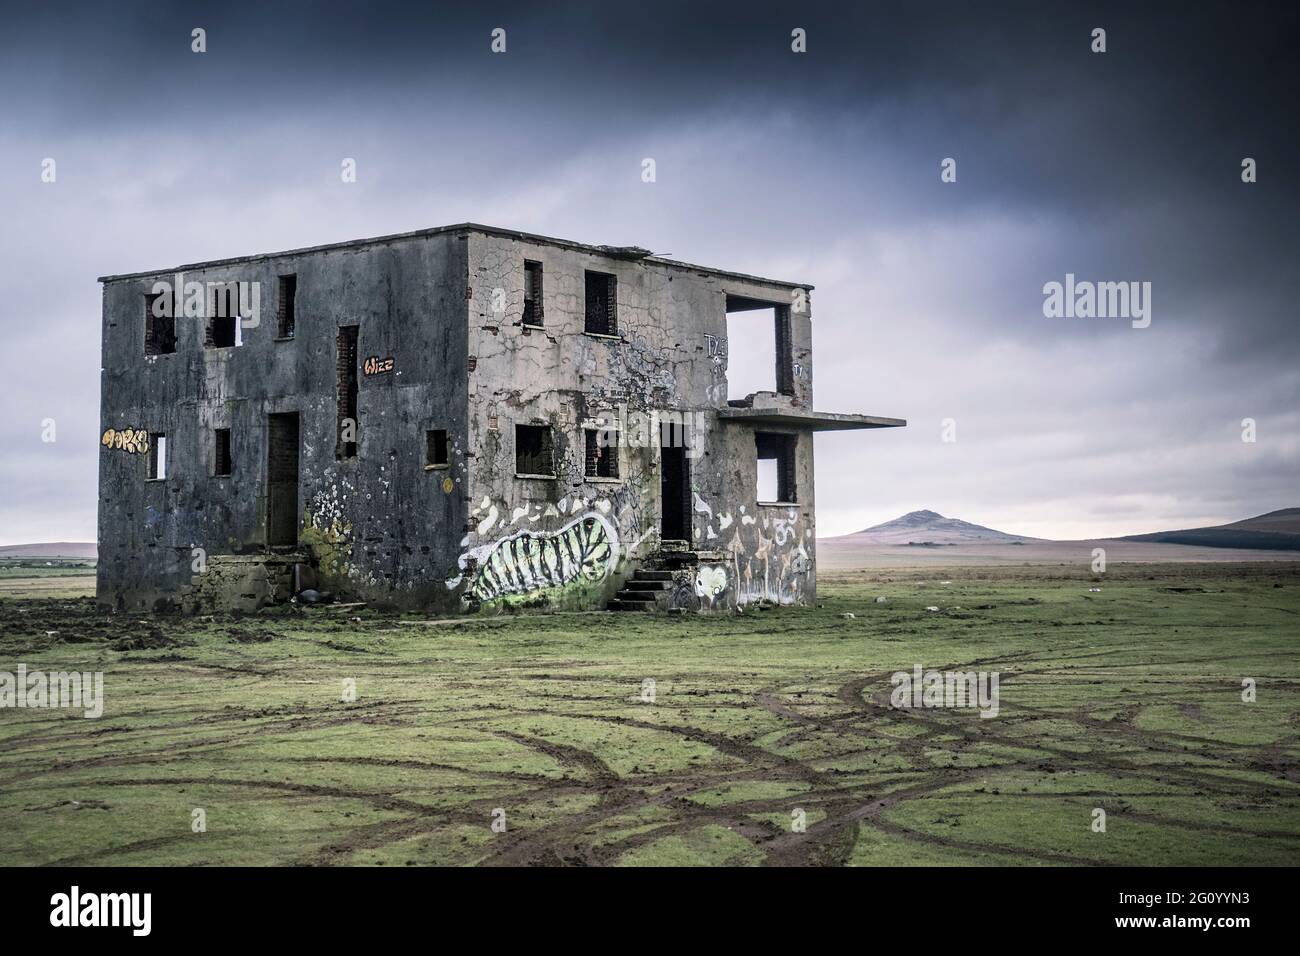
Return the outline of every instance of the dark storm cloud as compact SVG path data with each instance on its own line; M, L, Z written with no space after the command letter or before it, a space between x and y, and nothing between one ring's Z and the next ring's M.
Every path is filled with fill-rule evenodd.
M6 402L0 540L93 536L99 275L474 219L592 242L639 243L693 261L814 282L818 405L912 418L906 433L819 437L819 512L830 531L924 506L1041 534L1146 530L1150 522L1228 517L1291 504L1300 454L1294 272L1296 14L1283 7L1218 5L670 4L220 4L6 5L0 55L5 137L0 142L6 350L1 362ZM1154 325L1043 318L1041 286L1072 271L1082 279L1152 281ZM1239 460L1234 428L1246 414L1267 422L1254 458ZM357 157L360 183L340 191L338 160ZM938 446L938 421L959 418L959 445ZM1261 182L1247 187L1238 178L1242 156L1258 159ZM642 156L656 157L660 180L649 188L637 179ZM38 162L58 158L59 184L39 185ZM958 184L939 184L938 161L958 159ZM489 32L507 28L509 54L489 53ZM789 53L790 29L808 30L808 54ZM209 53L189 52L192 27L207 29ZM1107 28L1108 53L1090 53L1089 32ZM40 443L38 422L56 419L59 441ZM966 492L951 486L953 457L962 460Z

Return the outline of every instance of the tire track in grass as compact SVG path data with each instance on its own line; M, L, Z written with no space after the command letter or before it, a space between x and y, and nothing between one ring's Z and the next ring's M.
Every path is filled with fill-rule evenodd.
M527 735L503 730L489 729L488 733L513 741L525 747L541 753L553 759L563 766L578 770L588 776L587 789L600 793L600 805L608 807L616 807L626 800L627 796L622 779L602 760L593 753L571 745L545 740L540 737Z
M847 821L863 820L894 835L967 851L1017 855L1051 862L1093 866L1097 861L1051 851L973 844L908 829L881 819L882 811L903 801L927 796L960 781L947 772L933 780L848 811L831 816L808 829L808 842L794 834L780 837L767 846L769 863L780 865L816 860L819 849L832 841ZM926 721L932 729L954 734L974 743L994 743L1023 749L1044 751L1053 757L1083 764L1085 768L1148 779L1170 774L1171 768L1143 768L1093 752L1081 754L1043 746L1036 742L972 731L963 725L928 714L919 715L908 710L905 717ZM760 691L755 700L768 711L816 730L826 730L833 724L856 733L877 735L879 730L846 724L843 715L825 719L803 713L781 699L779 686ZM858 677L841 686L835 695L852 711L874 720L896 712L877 696L873 705L863 696L867 687L886 678L886 673ZM893 749L912 757L920 747L955 749L946 741L906 739L896 741ZM1036 716L1074 722L1084 729L1113 729L1090 727L1070 712L1055 712L1035 709ZM1172 775L1184 777L1184 786L1205 786L1204 776L1175 768ZM957 775L964 780L1011 768L973 768ZM980 661L958 666L965 671L994 661ZM1127 732L1140 737L1149 737L1131 726ZM1177 820L1161 819L1161 823L1177 825ZM1220 829L1211 823L1201 829ZM1049 764L1034 769L1052 770Z
M645 792L645 786L614 776L608 783L616 787L617 797L602 803L594 810L572 815L559 822L529 831L515 831L508 844L489 854L481 862L493 865L522 865L538 863L600 863L605 859L582 841L583 832L610 819L654 806L672 806L684 827L690 829L708 822L711 817L710 808L690 803L686 798L690 793L717 787L720 780L712 772L702 771L685 779L679 788L652 794ZM827 776L802 762L778 755L729 736L695 727L661 724L610 715L585 715L581 718L657 732L674 734L691 741L705 743L721 754L740 760L770 780L774 772L779 779L826 782ZM511 715L554 716L546 711L514 710ZM660 781L655 777L646 785L657 786ZM734 779L734 774L728 773L725 779ZM584 848L575 857L575 848Z
M1121 776L1135 776L1158 782L1170 782L1160 775L1174 778L1183 785L1220 792L1239 792L1244 789L1268 796L1270 787L1245 781L1231 781L1189 769L1159 765L1147 766L1117 759L1093 749L1084 753L1036 741L999 734L982 725L976 730L953 717L944 719L942 710L895 709L890 706L886 696L878 693L870 704L863 696L866 686L881 679L879 675L855 679L841 687L837 694L849 707L868 717L878 717L889 714L901 719L941 727L945 733L960 736L973 743L990 744L1045 753L1044 760L1057 760L1061 764L1048 764L1043 768L1099 770ZM1145 750L1177 756L1187 756L1187 750L1152 741L1148 732L1132 728L1128 735ZM1215 752L1194 752L1196 756L1211 757L1224 764L1225 768L1252 769L1251 764L1244 765L1233 756ZM1077 723L1074 712L1066 711L1056 712L1044 711L1042 716ZM981 661L953 667L959 669L970 669L989 662ZM847 725L853 732L864 733L869 731Z
M320 717L292 718L223 737L198 739L170 745L166 752L158 750L59 761L49 766L20 772L0 781L0 789L33 778L53 774L105 767L140 765L161 765L188 759L200 751L214 754L251 743L260 743L265 736L288 734L354 723L372 723L376 715L358 709L355 713L346 713L328 718Z
M308 784L285 781L234 779L219 777L184 778L140 778L98 781L95 787L174 787L178 785L277 791L315 798L352 800L366 804L377 810L406 813L419 818L438 817L444 821L452 816L419 803L385 793L343 787ZM81 865L111 858L116 855L170 844L191 837L187 832L123 845L102 848L47 862L51 866ZM405 818L397 821L383 821L384 825L413 824L414 820Z

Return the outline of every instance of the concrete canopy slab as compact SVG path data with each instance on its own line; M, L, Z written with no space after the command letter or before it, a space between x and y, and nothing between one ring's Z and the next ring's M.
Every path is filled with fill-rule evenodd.
M718 411L719 418L724 421L745 425L760 425L792 427L809 431L822 431L845 430L906 426L906 420L902 419L844 413L819 412L777 407L751 408L739 408L733 407Z

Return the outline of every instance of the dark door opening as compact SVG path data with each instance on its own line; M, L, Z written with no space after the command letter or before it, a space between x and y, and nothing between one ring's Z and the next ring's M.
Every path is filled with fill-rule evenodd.
M299 463L299 414L295 412L268 415L267 489L267 544L271 547L292 547L297 545L300 520L298 505Z
M689 542L690 538L690 464L687 455L686 433L683 426L678 424L662 424L661 432L661 539L665 541L680 541Z

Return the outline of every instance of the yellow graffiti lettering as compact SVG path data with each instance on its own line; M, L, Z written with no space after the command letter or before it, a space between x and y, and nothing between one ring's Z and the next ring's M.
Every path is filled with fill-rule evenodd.
M107 448L125 451L130 454L139 454L147 452L149 448L148 432L143 429L130 429L116 430L112 428L105 430L101 438L101 445Z

